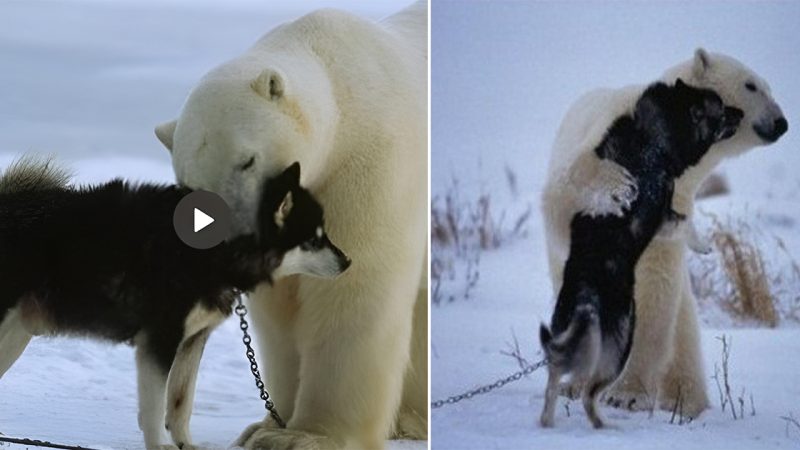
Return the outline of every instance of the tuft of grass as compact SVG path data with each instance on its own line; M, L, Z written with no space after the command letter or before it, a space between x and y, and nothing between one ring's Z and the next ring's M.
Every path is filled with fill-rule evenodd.
M529 222L532 215L532 207L529 203L521 213L515 215L507 214L507 210L497 207L490 192L482 192L475 198L464 198L458 178L453 178L451 183L442 195L433 196L431 207L431 268L432 302L438 305L445 301L450 302L458 298L469 298L480 279L481 252L499 248L514 240L527 236ZM505 172L508 189L515 199L518 194L517 175L506 165ZM458 286L457 292L453 294L452 286Z
M728 310L734 314L744 318L750 318L774 328L778 323L778 316L773 302L774 296L771 289L761 250L745 235L746 226L740 222L738 228L725 228L717 221L713 239L715 245L720 254L722 266L733 286L733 294L725 304Z
M717 216L711 215L712 221L712 241L714 245L714 258L695 258L691 267L691 279L693 290L701 301L711 301L736 318L755 321L770 327L777 327L781 315L776 305L778 298L774 287L782 285L783 280L770 275L761 249L755 237L755 231L745 222L741 220L723 222ZM800 267L796 275L800 278Z

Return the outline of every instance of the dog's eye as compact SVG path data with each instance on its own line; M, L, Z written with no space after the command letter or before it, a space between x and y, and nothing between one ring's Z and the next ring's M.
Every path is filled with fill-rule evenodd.
M245 171L251 168L254 164L255 160L255 156L251 156L247 161L237 167L239 171Z
M752 92L757 92L757 88L755 84L752 82L746 82L745 85L746 89Z

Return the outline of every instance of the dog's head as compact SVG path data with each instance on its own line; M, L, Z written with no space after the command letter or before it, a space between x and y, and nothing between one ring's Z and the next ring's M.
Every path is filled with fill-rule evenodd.
M686 84L679 77L675 84L676 109L672 117L679 124L684 137L684 145L674 149L680 152L680 159L686 166L695 165L704 155L712 145L720 141L731 138L735 134L744 115L741 109L725 105L719 95L712 90L692 87Z
M330 241L325 231L323 208L310 193L300 185L300 164L295 162L278 175L267 179L264 183L258 211L259 245L271 256L272 278L276 279L293 274L305 274L323 277L335 277L345 271L351 263L350 259Z
M713 144L731 137L735 134L744 115L742 110L734 107L726 106L718 94L712 90L693 87L686 84L679 78L672 86L662 83L655 83L648 88L637 103L635 113L639 126L647 128L652 136L670 141L669 152L677 176L689 167L697 164Z

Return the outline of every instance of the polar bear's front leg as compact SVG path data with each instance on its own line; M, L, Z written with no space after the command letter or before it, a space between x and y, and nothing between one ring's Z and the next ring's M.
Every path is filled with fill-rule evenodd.
M606 395L606 400L610 405L634 410L653 410L658 403L660 382L666 372L668 363L672 359L674 338L679 307L680 281L682 275L683 241L663 240L654 240L644 252L636 268L635 300L636 304L636 322L632 349L625 368L619 378Z
M570 168L570 172L568 176L569 183L577 190L577 212L582 212L594 216L613 214L621 217L638 196L638 187L636 179L622 166L612 161L599 158L594 151L582 153Z
M689 417L696 417L710 406L706 388L705 373L699 344L700 340L694 297L691 290L687 272L685 265L681 267L685 272L681 286L681 292L673 356L669 364L668 372L661 385L661 394L659 402L662 409L671 410L679 403L683 414Z
M417 270L411 271L409 277L402 274L366 274L357 270L358 259L354 258L354 270L331 282L304 279L301 286L302 306L298 312L295 334L301 358L299 385L293 413L285 429L259 428L246 440L245 449L328 449L335 448L358 449L381 449L388 435L401 398L403 379L409 356L413 307L418 281Z
M297 296L298 284L298 277L291 277L277 281L273 286L262 284L251 294L247 303L252 326L258 340L257 357L262 363L260 369L265 376L264 383L283 421L289 421L292 417L299 380L299 356L295 342L295 325L299 303ZM242 432L233 445L243 447L256 431L265 428L278 428L277 423L268 415L264 420L251 424Z
M413 329L411 343L411 361L405 375L401 405L395 423L392 438L397 439L412 439L423 440L428 438L428 388L427 384L428 366L428 343L427 334L428 302L428 292L427 283L418 290L413 319ZM423 276L427 277L427 260Z

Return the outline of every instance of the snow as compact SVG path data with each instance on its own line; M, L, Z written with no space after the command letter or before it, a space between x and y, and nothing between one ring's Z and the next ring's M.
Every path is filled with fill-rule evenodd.
M66 2L14 0L0 2L0 52L3 56L0 90L0 168L27 151L54 155L73 170L78 183L97 183L116 177L155 182L174 181L168 153L152 134L155 124L175 117L190 89L207 70L244 50L271 27L319 7L336 7L379 19L407 5L407 0L362 1L354 0L295 2L236 0L223 2L178 0L130 0L111 2L72 0ZM106 449L139 449L143 444L137 422L136 389L133 350L129 347L72 338L36 338L0 382L0 434ZM229 319L210 337L201 365L191 429L195 443L210 448L226 448L246 426L266 416L249 370L236 319ZM393 441L386 446L392 449L425 449L426 442Z
M435 207L444 208L446 197L455 195L462 205L474 205L481 195L489 199L494 218L504 215L504 240L497 250L447 249L434 243L432 261L444 268L437 305L431 308L431 396L434 401L492 382L519 370L516 360L502 353L513 349L514 335L527 362L539 361L538 324L549 319L553 305L539 205L551 145L560 121L570 104L586 91L600 86L621 86L656 79L667 68L690 57L697 46L737 56L767 80L791 125L782 140L723 163L720 169L730 184L732 194L698 202L697 224L702 235L710 234L711 213L723 220L743 221L753 229L770 271L789 274L800 253L800 178L795 169L800 163L798 124L800 97L795 81L800 69L800 36L796 31L800 5L788 2L620 2L610 5L599 2L460 2L439 0L432 3L432 76L431 85L432 197ZM553 430L542 430L537 423L543 404L545 370L499 389L431 412L432 449L592 448L597 449L682 448L798 448L800 429L787 426L780 416L800 416L798 378L800 371L800 330L796 321L784 318L775 330L734 319L717 305L704 303L700 312L702 344L712 408L690 424L670 424L670 412L636 413L604 407L600 411L614 427L599 431L591 429L580 402L569 402L569 418L560 398ZM745 418L733 421L728 408L723 414L711 374L722 358L718 335L732 339L730 380L735 398L745 388ZM513 220L529 207L533 210L523 237L508 237ZM800 297L800 285L795 277L781 298L787 302ZM517 189L510 189L506 170L515 174ZM751 417L748 395L753 394L756 415ZM785 242L786 252L778 248L777 238ZM714 263L715 255L698 257Z

